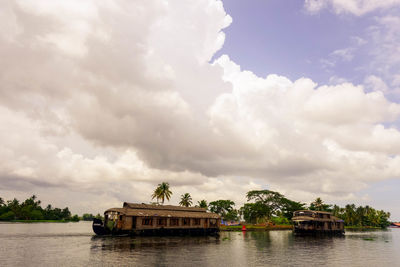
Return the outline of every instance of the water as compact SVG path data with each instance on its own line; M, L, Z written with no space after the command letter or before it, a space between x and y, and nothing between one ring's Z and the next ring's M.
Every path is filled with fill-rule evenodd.
M313 266L317 265L334 266L400 266L400 229L390 229L386 231L354 232L347 231L345 237L326 237L322 238L293 236L291 231L247 232L222 232L219 238L211 237L96 237L92 234L91 223L87 222L77 223L38 223L32 224L0 223L0 266L7 266L112 266L120 265L127 266L265 266Z

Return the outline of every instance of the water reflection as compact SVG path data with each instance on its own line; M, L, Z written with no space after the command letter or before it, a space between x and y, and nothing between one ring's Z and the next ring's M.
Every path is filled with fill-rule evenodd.
M341 237L333 236L296 236L290 231L248 232L222 232L219 238L198 236L194 237L96 237L92 235L90 223L62 224L50 224L33 225L21 224L0 224L0 266L84 266L91 265L130 266L134 265L147 266L267 266L275 265L280 266L306 266L310 265L345 266L386 266L395 265L400 262L400 254L398 250L400 243L400 229L391 229L387 231L373 231L361 232L347 231L345 236Z

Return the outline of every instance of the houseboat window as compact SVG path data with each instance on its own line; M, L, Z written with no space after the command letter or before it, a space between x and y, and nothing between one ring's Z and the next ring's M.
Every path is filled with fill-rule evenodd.
M142 225L152 225L153 224L153 220L150 218L145 218L143 219L142 220Z
M200 219L198 218L194 219L193 220L193 225L200 225Z
M188 218L183 218L183 225L185 226L190 225L190 219Z
M217 220L215 219L210 219L210 226L212 227L217 225Z
M170 221L170 226L179 226L179 219L177 218L171 218Z
M157 220L157 224L160 226L166 226L167 224L167 219L165 218L161 218Z

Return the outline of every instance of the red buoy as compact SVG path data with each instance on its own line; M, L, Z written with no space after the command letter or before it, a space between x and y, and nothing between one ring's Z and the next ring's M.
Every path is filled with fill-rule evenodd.
M246 231L246 226L244 224L242 227L242 231Z

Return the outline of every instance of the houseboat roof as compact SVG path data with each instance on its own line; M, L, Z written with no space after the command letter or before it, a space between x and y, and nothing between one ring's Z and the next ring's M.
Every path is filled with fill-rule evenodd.
M161 210L182 211L193 212L207 212L206 209L197 207L186 207L170 205L157 205L141 203L142 204L124 202L123 204L123 208L138 209L142 209Z
M168 205L163 206L161 205L140 204L130 203L124 202L123 208L112 208L105 211L106 212L110 212L112 211L129 216L146 217L167 217L190 218L203 218L218 219L221 217L217 214L208 212L204 209L200 208L185 207Z
M297 212L295 213L300 212L307 212L316 213L327 214L331 214L333 213L324 211L310 210L298 210L294 212Z
M331 212L322 211L306 210L298 210L300 211L295 211L292 220L295 221L311 221L330 222L328 221L335 222L343 222L343 220L335 216L333 216ZM324 216L323 217L315 216L319 214ZM325 217L324 215L330 215Z

